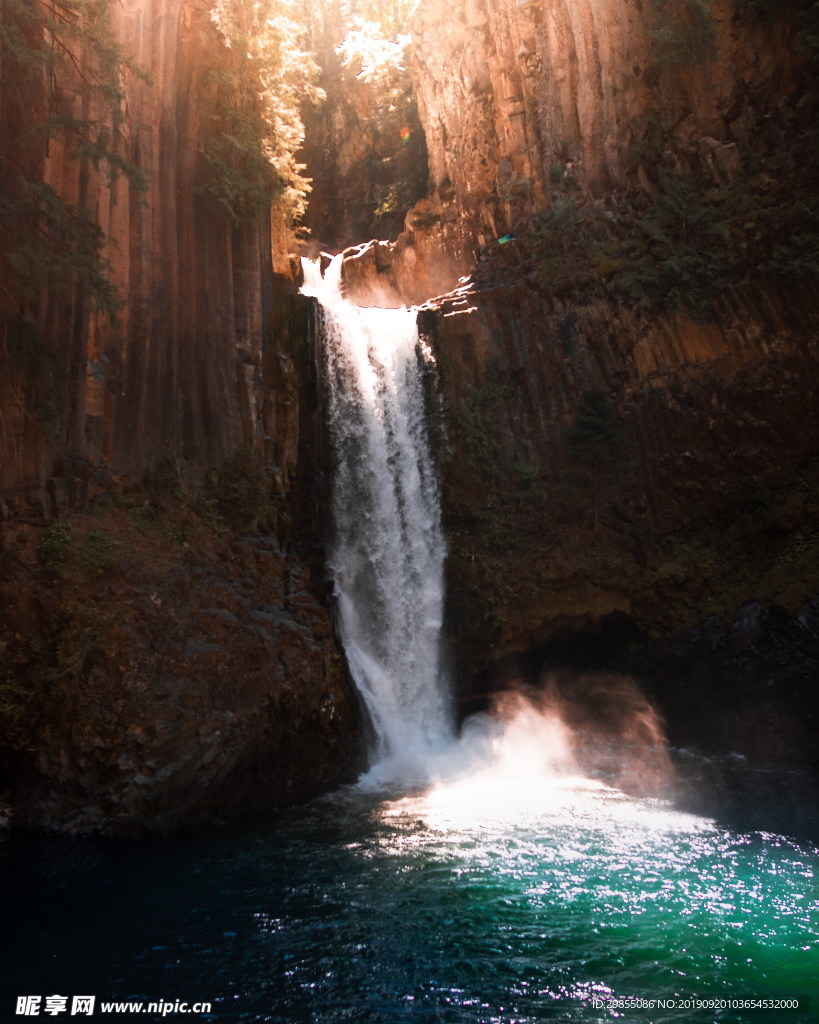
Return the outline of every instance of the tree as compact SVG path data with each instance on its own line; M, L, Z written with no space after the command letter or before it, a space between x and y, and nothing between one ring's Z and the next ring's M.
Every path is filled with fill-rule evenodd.
M378 35L393 40L400 34L408 32L410 19L417 6L417 0L300 0L302 19L309 28L314 45L318 39L331 40L333 45L338 45L345 37L355 21L366 22L376 26Z
M318 71L312 56L299 45L305 39L306 25L300 14L302 7L300 0L216 0L211 14L227 46L227 60L213 75L224 93L221 129L207 146L206 155L212 173L206 189L216 196L236 221L248 220L272 203L278 204L291 222L303 212L309 184L295 156L303 141L304 131L299 109L304 98L318 98L319 92L315 84Z

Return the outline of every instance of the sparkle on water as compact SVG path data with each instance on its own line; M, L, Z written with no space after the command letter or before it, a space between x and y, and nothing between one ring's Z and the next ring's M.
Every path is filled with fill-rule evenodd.
M779 835L726 828L655 800L635 800L600 784L560 776L533 783L527 797L507 805L464 783L442 784L425 793L387 797L353 788L278 820L148 845L117 846L15 837L0 844L0 869L18 883L4 892L4 926L15 937L3 961L11 993L97 993L100 998L212 1000L215 1020L283 1024L425 1022L440 1024L538 1024L544 1022L646 1021L650 1024L816 1020L806 1008L796 1012L644 1010L627 1011L595 1006L594 998L684 999L817 994L819 928L818 849Z

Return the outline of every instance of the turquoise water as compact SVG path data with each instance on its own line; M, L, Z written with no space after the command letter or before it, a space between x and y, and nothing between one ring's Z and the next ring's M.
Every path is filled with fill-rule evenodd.
M811 843L766 832L728 828L657 802L632 800L597 785L563 779L531 791L462 783L402 799L351 790L278 820L214 830L206 835L127 846L12 837L0 844L5 934L15 939L3 962L9 987L2 1019L12 1019L13 996L30 993L96 994L98 998L211 1001L211 1020L287 1022L427 1022L529 1024L542 1021L804 1022L818 1019L819 939L819 850ZM797 995L803 1000L800 1010L616 1008L607 1000L772 998Z

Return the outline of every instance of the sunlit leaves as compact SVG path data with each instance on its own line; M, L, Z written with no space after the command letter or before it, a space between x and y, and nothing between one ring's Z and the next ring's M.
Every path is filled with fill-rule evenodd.
M391 40L382 35L380 26L375 23L356 19L344 40L338 48L342 59L343 66L353 69L358 79L365 81L382 81L396 76L405 70L410 42L410 36L402 34Z
M319 95L315 82L318 72L312 57L302 47L305 28L298 16L299 4L294 0L217 0L211 15L226 43L226 63L214 75L223 93L221 127L205 150L212 173L206 189L216 196L235 220L242 221L258 214L273 202L292 220L302 213L309 184L295 155L302 143L304 131L299 111L303 100Z

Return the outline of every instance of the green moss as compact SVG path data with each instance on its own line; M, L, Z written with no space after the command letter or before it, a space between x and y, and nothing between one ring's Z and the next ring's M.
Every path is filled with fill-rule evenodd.
M732 245L720 204L708 201L701 187L689 179L664 176L658 200L636 221L634 237L620 243L620 255L625 258L621 268L611 276L611 286L644 308L686 309L697 318L702 319L710 312L713 298L724 286L735 264Z

